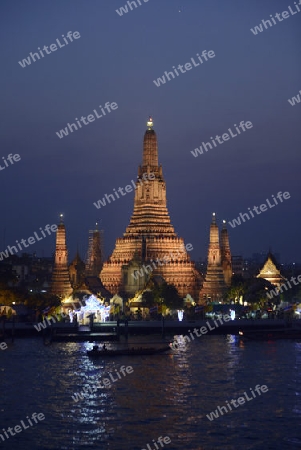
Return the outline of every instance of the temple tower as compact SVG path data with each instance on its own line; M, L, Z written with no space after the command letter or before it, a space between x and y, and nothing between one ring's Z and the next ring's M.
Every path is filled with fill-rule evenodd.
M69 266L69 272L72 288L75 289L77 288L83 283L85 274L85 265L81 258L80 257L78 250L75 257Z
M226 222L227 221L223 220L223 227L221 233L221 259L225 282L227 286L231 286L232 272L232 263L230 247L229 240L228 232L226 226Z
M129 224L124 235L135 236L143 241L144 235L149 237L151 235L157 236L160 232L175 238L176 236L174 229L170 222L169 214L167 209L166 192L166 185L163 177L162 166L158 164L158 152L157 137L153 127L152 118L147 123L148 128L145 133L143 147L143 161L142 166L139 166L135 191L134 210Z
M66 244L66 233L65 226L63 222L63 216L61 213L60 217L61 221L58 227L56 235L56 242L55 259L50 291L51 293L62 297L69 296L73 290L71 286L69 275L68 266L68 252Z
M167 283L175 285L182 297L189 293L196 298L200 287L200 277L185 248L183 239L178 237L170 221L166 199L166 186L161 165L158 162L158 150L157 137L153 127L153 122L151 117L147 123L147 129L144 136L142 165L138 168L138 175L135 187L134 210L128 226L122 238L116 240L115 248L110 258L104 264L100 277L105 287L114 294L124 289L129 295L139 291L147 278L157 275L162 276ZM164 256L177 255L168 262L163 262Z
M208 251L208 258L207 269L204 283L200 293L200 300L202 301L210 298L211 301L221 301L226 290L226 286L222 264L222 255L220 246L219 241L219 231L217 226L216 221L215 213L213 213L212 220L210 227L210 239Z
M99 231L97 228L97 222L96 224L96 230L89 230L89 239L88 252L86 262L86 273L85 271L86 276L97 276L98 278L100 272L102 268L103 260L103 230Z

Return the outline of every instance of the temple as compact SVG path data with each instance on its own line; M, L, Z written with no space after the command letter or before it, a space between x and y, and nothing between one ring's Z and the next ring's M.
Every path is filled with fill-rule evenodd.
M278 287L280 287L280 285L286 281L286 278L282 276L278 267L278 265L275 258L271 252L269 250L269 252L262 268L257 276L257 278L262 278L268 281L274 285Z
M117 239L113 253L104 264L100 276L105 288L114 294L125 291L129 295L133 295L144 287L150 278L154 276L160 276L169 284L173 284L177 289L180 295L184 297L189 294L197 299L200 287L201 277L197 271L186 250L183 239L178 237L171 223L166 201L166 184L163 176L162 167L158 162L158 152L157 137L153 127L153 122L151 117L147 123L147 129L144 136L142 165L138 168L138 175L135 188L134 209L130 222L123 236Z
M221 260L224 276L225 282L228 288L231 285L231 281L233 273L232 270L232 260L230 248L228 232L226 226L226 222L227 221L223 220L223 227L221 233Z
M232 272L231 255L228 234L225 224L223 220L223 228L221 234L221 246L219 240L219 230L216 221L215 213L213 213L210 228L210 237L208 251L208 256L207 269L203 286L200 292L200 300L202 303L208 301L222 301L227 288L231 283Z
M63 216L61 213L60 218L61 220L57 230L56 238L56 242L55 259L50 291L52 294L57 295L61 297L65 297L70 295L73 290L70 281L69 273L68 268L68 253L66 243L66 233L65 226L63 222Z
M89 237L88 252L86 261L85 276L98 276L102 268L103 258L103 244L102 246L103 241L102 237L103 233L97 229L97 222L96 225L96 230L89 230Z
M73 289L77 289L84 281L85 275L85 264L80 257L78 250L75 257L69 266L69 273L71 284Z

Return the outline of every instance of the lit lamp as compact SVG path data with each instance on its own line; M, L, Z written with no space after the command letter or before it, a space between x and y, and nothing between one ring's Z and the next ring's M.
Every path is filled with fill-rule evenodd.
M178 310L178 320L181 321L183 320L184 311L182 310Z
M150 131L153 127L153 121L151 116L150 116L148 121L147 122L147 126Z

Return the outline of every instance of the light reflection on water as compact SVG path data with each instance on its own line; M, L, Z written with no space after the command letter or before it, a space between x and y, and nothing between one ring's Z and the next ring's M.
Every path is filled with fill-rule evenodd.
M90 359L85 353L92 343L56 343L46 347L37 339L18 340L1 354L0 364L1 396L0 429L14 426L34 412L45 414L46 420L3 442L2 447L17 450L57 450L100 449L121 450L125 449L140 450L160 436L169 436L172 442L163 449L211 450L222 449L228 450L301 449L300 417L301 411L301 344L289 341L240 343L235 336L203 336L189 343L185 343L168 355ZM269 391L252 401L210 422L205 415L257 385L268 385ZM94 385L98 381L119 369L121 365L134 367L134 372L113 383L110 388L99 388L84 399L75 403L72 398L75 392L80 392L85 384Z

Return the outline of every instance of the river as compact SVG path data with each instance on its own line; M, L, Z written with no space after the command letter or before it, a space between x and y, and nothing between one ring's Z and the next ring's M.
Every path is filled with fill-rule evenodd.
M132 357L126 356L93 360L85 354L91 343L55 343L44 347L42 340L37 338L19 339L0 352L1 407L0 438L1 448L17 450L84 450L88 449L133 450L157 450L154 441L159 449L170 450L182 449L189 450L271 450L301 449L301 344L293 341L240 342L235 336L209 336L205 335L174 350L170 354ZM206 416L228 402L254 390L256 385L266 385L269 390L213 420ZM96 386L97 382L109 376L110 372L115 380L110 387L101 386L86 394L84 399L76 401L71 397L83 389L84 385ZM45 419L24 429L13 436L7 430L28 421L34 412L44 414ZM122 365L133 368L132 372L117 376ZM170 443L157 444L159 436L169 438ZM140 337L131 337L131 342L140 341Z

